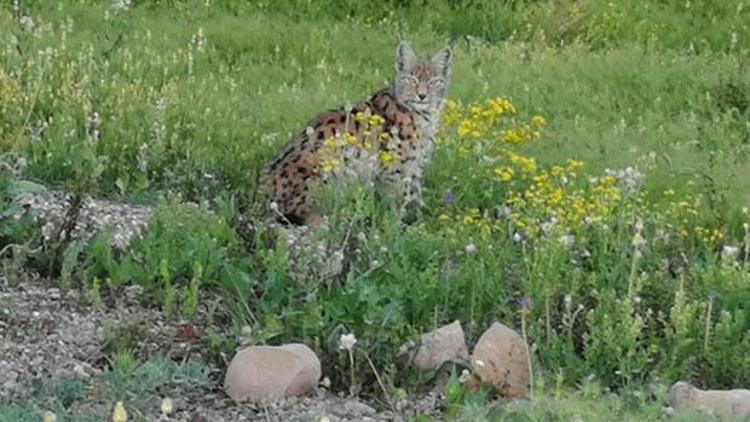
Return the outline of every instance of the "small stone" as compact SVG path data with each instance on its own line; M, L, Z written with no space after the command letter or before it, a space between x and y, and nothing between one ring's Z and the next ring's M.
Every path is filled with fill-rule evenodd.
M482 365L476 365L476 372L481 380L492 385L499 395L507 397L525 397L529 396L530 376L528 365L528 350L520 334L502 324L496 322L481 335L474 349L472 358L474 362L480 361Z
M457 358L464 359L468 357L468 352L465 340L465 336L460 323L457 319L454 322L422 335L419 347L413 359L413 364L418 368L422 370L433 370L437 368L446 361Z
M252 346L238 352L232 360L227 370L224 383L227 394L235 401L249 400L255 402L267 399L276 399L290 396L306 394L316 386L321 375L321 365L319 360L312 350L303 344L289 344L281 346Z
M348 401L344 403L343 407L348 416L353 417L361 417L367 415L372 415L376 413L376 410L370 406L357 400L353 399Z
M741 389L725 390L702 390L697 388L686 382L677 382L671 388L669 394L669 405L676 412L688 410L697 410L707 414L713 415L720 414L733 418L742 419L750 416L750 390Z

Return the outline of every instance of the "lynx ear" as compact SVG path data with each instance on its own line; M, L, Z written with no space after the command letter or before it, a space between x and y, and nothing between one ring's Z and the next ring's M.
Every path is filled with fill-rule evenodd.
M448 46L447 46L434 55L431 59L431 63L438 73L444 77L448 77L450 73L453 54L452 49Z
M415 53L411 45L407 41L402 41L397 48L396 61L396 65L395 67L397 72L403 72L413 67L417 62L417 58Z

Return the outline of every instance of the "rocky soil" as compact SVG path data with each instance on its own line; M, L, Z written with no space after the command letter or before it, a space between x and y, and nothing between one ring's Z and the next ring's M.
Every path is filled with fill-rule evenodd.
M59 380L73 377L84 381L86 389L83 399L75 401L68 409L71 413L94 416L94 420L109 420L116 399L106 392L101 375L109 368L117 339L132 333L131 351L140 360L164 357L177 363L199 358L208 363L207 374L212 383L206 387L191 385L171 385L161 390L118 399L141 405L130 407L132 420L159 420L161 399L168 396L173 400L175 411L168 420L181 421L308 421L327 420L334 421L357 420L386 421L407 419L418 414L438 415L442 402L435 394L417 397L397 403L390 410L382 404L336 394L321 385L311 395L258 404L236 404L221 390L221 382L229 356L211 358L201 340L201 333L211 330L224 336L231 335L222 323L209 315L209 310L220 298L202 298L203 305L195 322L189 324L165 317L157 307L149 306L139 287L127 287L105 298L96 307L83 298L78 290L62 291L56 281L27 276L10 283L0 272L0 403L20 405L35 400L45 393L45 386Z

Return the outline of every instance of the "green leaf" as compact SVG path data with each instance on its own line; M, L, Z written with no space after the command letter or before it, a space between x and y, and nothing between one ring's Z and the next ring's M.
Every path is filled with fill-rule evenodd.
M0 220L14 215L20 212L21 210L20 206L14 205L10 205L7 209L0 211Z
M27 193L36 193L43 192L47 190L45 186L30 181L22 180L12 181L9 193L11 197L16 197L22 194Z

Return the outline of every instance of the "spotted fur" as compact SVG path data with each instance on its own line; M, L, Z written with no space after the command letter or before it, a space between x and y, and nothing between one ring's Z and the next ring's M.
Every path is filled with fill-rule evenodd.
M348 177L358 177L373 183L384 184L396 190L402 209L414 203L422 207L422 184L424 169L433 149L433 138L437 130L450 74L452 51L447 47L428 60L419 60L410 45L403 42L397 47L396 62L396 78L392 85L378 91L367 100L353 106L330 110L320 114L286 144L282 150L269 163L267 173L270 186L270 204L276 214L295 224L315 225L320 222L310 190L315 183L327 183ZM337 152L336 160L341 165L335 169L325 169L322 156L332 139L338 139L348 134L351 146ZM373 128L354 116L380 116L382 123L377 130L381 135L373 148L363 148ZM386 165L378 158L384 151L396 159Z

